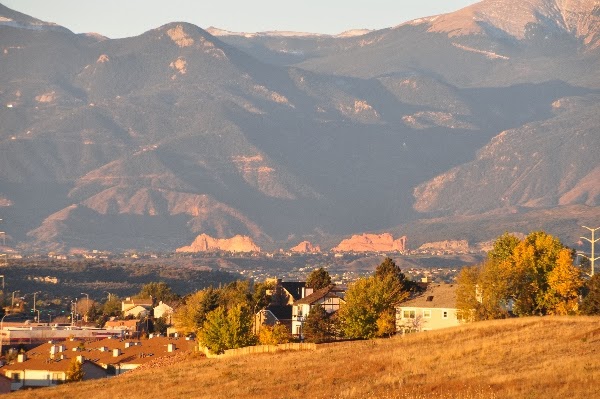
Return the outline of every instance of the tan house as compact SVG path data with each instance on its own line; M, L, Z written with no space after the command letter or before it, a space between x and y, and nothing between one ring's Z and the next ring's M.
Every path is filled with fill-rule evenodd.
M326 312L330 314L336 312L340 307L345 302L343 298L346 290L333 284L329 286L313 292L309 295L294 302L292 310L292 334L301 338L302 338L302 326L307 317L314 306L319 305L323 307Z
M397 332L407 332L426 331L456 326L460 324L457 317L456 300L456 285L450 284L432 284L428 285L426 290L418 296L401 303L396 308L396 328Z
M11 390L13 391L25 388L34 388L54 386L65 382L67 371L73 358L76 358L82 365L84 372L84 380L105 378L109 375L106 369L88 360L77 352L69 352L65 351L57 352L52 355L48 352L43 355L35 356L39 353L30 351L33 355L30 359L26 353L19 354L16 361L1 368L0 372L11 380ZM39 347L34 350L40 350Z
M167 324L172 324L172 316L174 312L174 311L173 307L172 307L161 301L160 301L159 305L155 306L153 310L153 315L155 319L158 318L164 317L165 320Z
M130 316L137 317L143 317L148 315L151 313L153 306L153 299L140 299L127 297L126 300L122 301L122 312L124 317Z

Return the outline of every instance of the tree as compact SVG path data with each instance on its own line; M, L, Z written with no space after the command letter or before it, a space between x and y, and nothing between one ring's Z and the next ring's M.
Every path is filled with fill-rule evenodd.
M76 357L72 359L66 372L66 378L67 382L71 382L82 381L85 375L82 363Z
M261 345L274 345L288 343L291 339L291 335L288 330L283 324L278 323L273 326L262 325L260 328L258 339Z
M121 305L122 307L121 299L115 295L111 295L109 300L104 303L102 310L103 315L109 317L115 317L121 315Z
M586 315L600 315L600 274L595 274L586 282L585 287L585 291L586 293L581 305L581 312Z
M165 334L167 332L168 324L166 321L165 317L154 318L152 325L152 332L161 334Z
M304 340L308 342L321 343L330 341L334 338L335 333L331 319L331 315L329 315L321 305L314 305L311 309L303 324L302 333Z
M306 286L315 290L327 287L331 284L331 278L329 274L325 269L321 267L312 271L308 277L306 282Z
M151 282L144 285L136 296L141 299L145 299L152 298L153 302L157 303L161 301L164 302L175 300L176 296L172 291L169 285L164 282Z
M558 315L577 314L579 307L579 296L583 283L581 270L577 268L573 265L573 260L571 251L567 248L560 250L555 267L549 272L547 277L548 287L545 298L545 305L548 309L548 313Z
M396 276L390 274L380 278L373 276L359 279L350 286L345 297L346 302L339 311L339 317L342 331L347 336L353 338L371 338L389 334L389 324L390 314L395 314L395 306L407 297L408 293Z
M203 325L206 320L208 314L219 307L220 298L218 291L211 287L189 295L185 299L185 303L176 310L173 317L175 327L185 333L196 333Z
M478 320L478 309L480 305L479 298L479 278L481 267L479 266L474 266L470 267L463 267L457 277L456 302L458 319L463 321L470 322Z
M519 238L506 232L495 240L493 248L488 254L488 259L496 261L503 261L508 260L512 257L514 249L520 242Z
M254 342L254 337L252 333L252 316L240 305L238 305L228 310L221 306L209 313L199 333L199 341L213 353L222 353L228 349L238 348L250 345Z

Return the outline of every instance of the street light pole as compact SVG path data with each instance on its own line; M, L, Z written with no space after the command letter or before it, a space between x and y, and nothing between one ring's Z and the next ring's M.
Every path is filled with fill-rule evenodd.
M594 264L595 260L600 259L600 257L594 257L595 255L595 242L599 241L600 239L600 238L594 238L595 232L596 230L600 229L600 227L595 228L593 229L586 226L581 226L584 228L590 231L591 231L591 240L586 237L579 237L582 239L588 241L591 245L591 257L589 257L583 254L582 255L589 259L591 263L591 276L593 276L595 271Z
M12 293L11 310L11 314L14 308L14 305L15 293L19 292L21 290L15 290L17 291L13 291Z
M36 310L36 297L37 293L42 293L38 291L39 292L34 292L33 295L34 296L33 301L33 311L35 314ZM39 321L39 318L38 319Z

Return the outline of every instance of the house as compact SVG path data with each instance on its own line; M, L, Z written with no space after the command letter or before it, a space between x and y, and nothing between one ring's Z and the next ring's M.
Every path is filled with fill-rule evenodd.
M132 336L137 334L142 331L145 324L137 320L112 320L106 322L104 326L105 330L113 330L120 331L122 335Z
M143 317L149 315L152 309L153 305L153 299L140 299L127 297L126 300L122 301L122 311L124 317L130 316L137 317Z
M332 284L327 287L318 290L294 302L292 310L292 334L296 336L302 337L302 326L307 317L310 313L311 308L317 305L322 306L326 312L330 314L336 312L344 302L345 289Z
M274 305L270 305L265 308L260 310L255 316L254 325L254 332L257 334L261 325L273 326L277 324L282 324L287 328L288 332L292 332L292 306L287 305L283 306Z
M459 325L456 306L456 285L450 284L432 284L427 285L426 290L417 296L399 304L396 308L396 330L399 332L404 332L425 331L451 327Z
M81 363L84 371L84 380L105 378L109 375L106 369L93 362L88 360L77 352L76 353L63 351L57 352L52 356L49 352L39 356L33 356L29 358L26 353L19 354L16 361L1 368L0 371L3 375L11 380L11 390L13 391L24 388L30 388L47 387L57 385L66 381L67 370L69 369L72 359L75 358Z
M153 337L153 338L134 340L122 340L110 339L86 343L86 350L90 358L96 363L109 370L111 374L118 375L160 358L166 358L175 356L182 353L192 351L195 345L194 341L181 338Z
M172 316L174 312L174 308L170 306L161 301L160 301L159 305L155 306L153 310L153 315L155 319L158 318L164 317L164 320L165 318L167 324L172 324Z

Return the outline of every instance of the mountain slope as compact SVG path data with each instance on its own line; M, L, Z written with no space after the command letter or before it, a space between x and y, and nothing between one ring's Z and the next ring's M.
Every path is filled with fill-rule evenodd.
M170 251L189 243L201 233L224 240L238 234L249 236L263 249L278 248L292 236L319 244L319 238L383 231L424 217L514 211L529 207L597 205L596 160L568 162L569 150L587 154L597 145L593 133L598 98L597 49L581 35L595 25L577 21L577 34L568 33L575 22L565 23L562 33L543 40L492 35L487 31L471 32L463 11L447 15L465 28L460 37L445 31L431 32L434 20L418 21L395 28L347 37L214 36L199 27L181 22L170 23L133 38L111 40L57 29L42 31L0 23L0 45L3 67L0 76L0 198L3 220L11 220L10 235L25 248L48 249L90 248L116 250L148 248ZM298 58L272 58L257 47L259 42L274 52L306 51ZM496 2L482 2L473 10L493 21L490 9L500 9ZM537 168L529 162L536 150L544 163L549 156L560 163ZM15 13L3 7L0 17L16 20ZM519 172L498 172L503 161ZM502 132L511 140L489 142ZM553 147L561 140L568 144L562 152ZM502 183L485 190L493 178ZM457 173L455 183L443 177ZM527 3L530 8L550 3Z

